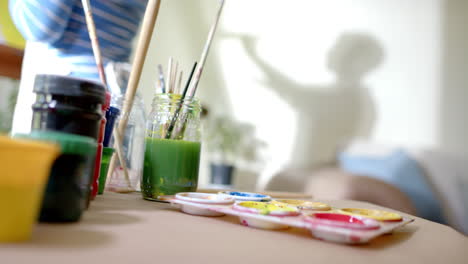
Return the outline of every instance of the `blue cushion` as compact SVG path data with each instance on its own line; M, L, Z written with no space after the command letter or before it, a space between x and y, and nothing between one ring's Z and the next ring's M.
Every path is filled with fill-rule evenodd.
M395 186L407 195L415 207L419 216L440 223L445 223L442 213L441 204L426 179L424 173L416 161L409 157L405 151L401 150L396 150L390 154L382 157L360 156L347 153L343 153L339 154L338 158L340 166L343 170L353 174L371 177L378 179Z

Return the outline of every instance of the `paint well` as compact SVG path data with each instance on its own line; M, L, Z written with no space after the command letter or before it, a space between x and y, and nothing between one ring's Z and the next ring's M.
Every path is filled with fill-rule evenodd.
M287 206L274 204L272 203L265 202L243 201L245 202L240 202L234 205L233 209L246 212L259 214L264 215L289 216L298 215L299 211L294 207Z
M299 209L304 210L309 210L326 211L331 210L331 207L325 203L308 201L303 200L285 199L280 199L272 201L273 204L289 206L296 207Z
M380 221L400 221L402 220L402 216L396 213L386 211L382 210L371 209L351 208L344 208L340 210L340 212L349 215L360 216L369 218L374 219Z
M330 226L340 228L353 229L372 230L380 228L380 226L377 221L367 218L349 215L336 213L315 213L309 217L305 218L305 221L311 224L319 226Z

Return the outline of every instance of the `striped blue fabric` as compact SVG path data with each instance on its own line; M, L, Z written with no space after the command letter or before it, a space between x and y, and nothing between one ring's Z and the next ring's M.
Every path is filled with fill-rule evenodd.
M49 49L54 51L54 54L68 63L72 70L71 75L91 79L99 79L97 70L93 55L91 43L86 25L83 7L80 0L10 0L9 5L10 12L14 22L20 31L27 40L47 43ZM104 64L110 61L127 62L131 51L132 40L136 34L145 10L147 0L90 0Z

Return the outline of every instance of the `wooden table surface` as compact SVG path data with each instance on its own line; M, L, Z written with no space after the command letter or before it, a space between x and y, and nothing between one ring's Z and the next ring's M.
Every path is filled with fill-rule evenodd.
M184 214L165 204L143 200L139 194L118 194L107 192L91 203L90 209L86 211L81 222L72 224L38 224L32 238L29 242L14 244L0 244L0 264L43 263L79 264L90 263L107 263L111 264L128 263L237 263L376 263L426 263L468 263L468 238L446 226L418 218L412 223L397 230L392 234L379 237L364 245L351 246L324 242L313 238L306 230L292 229L281 231L258 230L240 225L237 218L231 216L217 217L203 217ZM328 201L333 207L381 208L370 204L352 201Z

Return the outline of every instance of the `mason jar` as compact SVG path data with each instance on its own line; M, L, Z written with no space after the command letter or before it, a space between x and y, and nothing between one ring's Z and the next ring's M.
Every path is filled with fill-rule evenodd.
M118 159L116 159L114 169L106 183L106 189L112 191L127 190L129 189L139 191L140 187L140 181L143 171L145 145L146 125L146 114L144 108L144 103L141 97L136 92L132 109L129 114L124 112L120 113L115 125L116 127L121 122L122 118L127 117L127 125L125 131L122 136L122 150L128 174L128 180L127 180L123 170L123 166ZM122 110L125 99L122 95L114 95L110 105ZM115 140L114 134L109 142L109 146L114 146Z
M200 161L201 141L201 127L200 118L201 106L199 100L191 97L183 98L179 95L175 94L156 94L152 103L152 109L147 119L145 143L146 143L143 174L141 182L141 190L144 199L151 200L158 200L158 196L165 195L171 195L181 192L194 192L197 188Z

